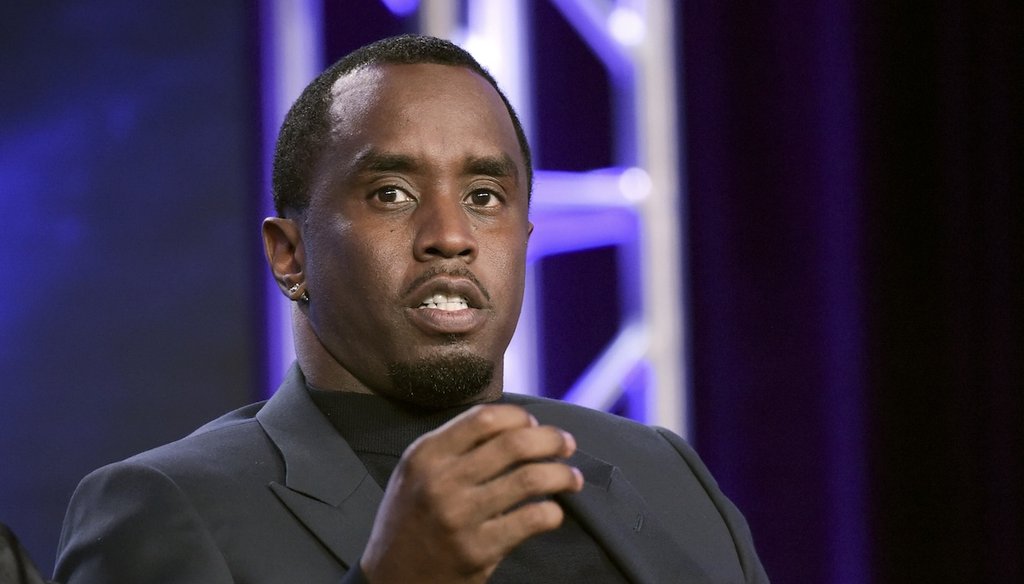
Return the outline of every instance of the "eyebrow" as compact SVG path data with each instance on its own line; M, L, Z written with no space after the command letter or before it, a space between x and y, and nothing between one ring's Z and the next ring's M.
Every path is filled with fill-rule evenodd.
M467 174L475 174L488 176L498 178L504 178L509 177L513 179L518 183L519 179L518 169L513 160L508 155L504 153L500 156L469 157L464 164L464 172Z
M371 148L356 156L353 167L356 173L371 172L415 172L421 169L421 165L416 158L408 155L378 151ZM508 154L503 153L499 156L475 156L467 157L463 164L463 173L467 175L481 175L499 178L511 178L518 183L519 179L518 167Z
M414 158L406 155L382 152L370 149L357 156L354 165L356 172L411 172L417 170L419 166Z

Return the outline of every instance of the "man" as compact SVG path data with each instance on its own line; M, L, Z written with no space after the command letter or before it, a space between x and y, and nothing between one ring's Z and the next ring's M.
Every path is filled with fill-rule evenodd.
M292 300L297 363L273 398L213 421L185 439L99 470L84 479L72 500L62 534L56 578L65 582L302 582L767 582L743 518L720 491L691 448L671 433L555 401L502 394L502 357L518 320L523 290L531 176L530 152L517 118L493 80L469 55L449 42L405 35L365 46L331 67L308 87L284 120L275 158L274 193L278 216L264 221L263 233L269 265L283 293Z

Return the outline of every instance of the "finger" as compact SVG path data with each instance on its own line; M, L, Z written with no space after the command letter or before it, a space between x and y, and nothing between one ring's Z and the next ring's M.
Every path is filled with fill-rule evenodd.
M525 464L481 486L473 497L476 503L476 513L482 515L481 519L507 513L529 502L535 502L559 493L577 492L583 488L583 478L581 472L574 467L560 462L537 462Z
M566 464L557 462L539 462L525 464L489 482L459 492L457 499L451 499L452 489L446 489L433 500L447 500L450 504L432 504L432 512L439 517L442 524L449 526L481 524L489 519L508 513L521 505L542 500L558 493L577 492L583 488L583 477L579 470Z
M543 500L525 504L508 513L497 516L483 523L479 532L481 540L488 542L493 548L490 552L500 557L504 557L527 539L535 535L556 529L561 525L564 519L564 511L558 503L552 500Z
M464 468L467 473L466 479L478 483L486 482L508 471L509 468L529 462L562 458L568 458L575 451L576 445L574 438L567 432L552 426L539 426L509 430L495 435L478 446L466 455L467 462Z
M509 430L537 426L537 420L525 410L517 406L506 404L490 404L476 406L454 418L439 428L422 436L413 445L420 449L426 449L460 456L496 435Z

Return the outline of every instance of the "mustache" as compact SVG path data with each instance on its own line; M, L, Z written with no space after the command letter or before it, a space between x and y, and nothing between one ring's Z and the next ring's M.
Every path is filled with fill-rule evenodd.
M481 292L487 301L491 302L491 296L486 288L468 268L462 267L450 269L443 268L439 266L434 266L413 280L403 293L403 296L411 294L417 288L435 277L443 275L455 278L463 278L471 281Z

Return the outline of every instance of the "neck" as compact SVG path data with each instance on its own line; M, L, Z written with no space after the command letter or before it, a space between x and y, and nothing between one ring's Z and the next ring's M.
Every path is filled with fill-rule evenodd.
M315 387L326 390L373 394L377 394L354 376L334 358L322 343L305 315L298 305L292 305L292 327L296 359L308 383Z

